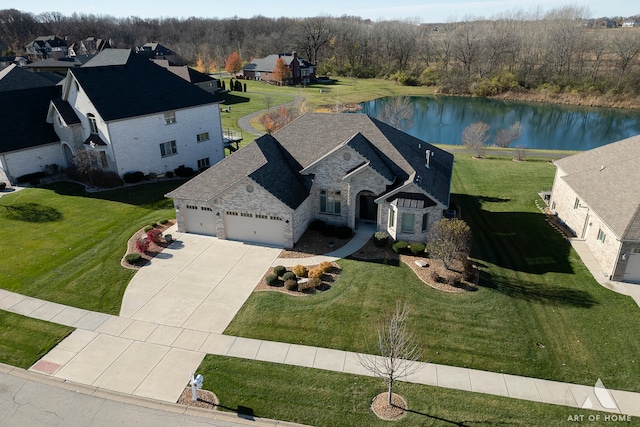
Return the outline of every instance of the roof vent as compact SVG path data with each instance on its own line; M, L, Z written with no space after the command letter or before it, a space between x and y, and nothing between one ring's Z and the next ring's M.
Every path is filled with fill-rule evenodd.
M432 150L427 149L425 152L425 166L428 168L430 168L430 157L434 155L435 154L430 151Z
M600 171L603 171L605 169L605 165L603 163L600 167Z

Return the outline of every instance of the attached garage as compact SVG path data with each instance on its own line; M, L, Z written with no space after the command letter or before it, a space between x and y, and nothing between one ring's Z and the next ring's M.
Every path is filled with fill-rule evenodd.
M216 236L216 232L215 215L212 208L204 206L186 205L184 214L185 230L192 233L205 235Z
M226 238L231 240L235 240L272 245L279 246L284 246L284 222L282 218L274 215L227 211L224 215L224 223Z
M640 282L640 248L634 248L629 255L629 257L626 268L624 276L624 281L629 282Z

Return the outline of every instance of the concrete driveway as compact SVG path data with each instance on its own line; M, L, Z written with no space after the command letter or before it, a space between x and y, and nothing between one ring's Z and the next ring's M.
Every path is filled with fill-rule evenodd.
M255 245L198 235L179 234L176 241L148 265L136 273L126 290L121 308L120 317L128 318L163 325L207 332L222 333L231 321L257 284L281 252L280 248Z

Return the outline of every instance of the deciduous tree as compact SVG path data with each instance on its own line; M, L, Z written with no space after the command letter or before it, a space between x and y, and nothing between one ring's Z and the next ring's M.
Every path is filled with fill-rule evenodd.
M489 137L487 134L491 126L483 122L477 122L468 126L463 130L462 139L463 144L470 150L474 152L476 157L483 157L484 151L485 143Z
M499 147L504 148L508 147L511 143L520 138L522 131L522 127L520 121L517 121L508 128L504 129L499 129L496 133L494 139L495 145Z
M449 269L455 259L463 259L467 257L471 246L471 230L464 220L456 219L448 219L444 218L434 224L429 241L427 244L427 250L432 257L442 260L445 268Z
M237 51L233 51L229 56L226 61L225 65L225 69L228 73L235 74L242 70L242 61Z
M288 81L291 75L290 70L285 61L282 57L281 57L276 60L275 68L273 71L274 79L282 85L286 81Z
M415 372L421 367L416 363L422 355L422 351L418 345L414 335L408 330L406 322L410 311L408 304L397 301L394 309L387 311L375 325L378 340L377 347L379 355L361 354L357 356L359 363L376 377L383 378L387 384L388 390L388 406L392 405L393 386L396 380L407 377Z

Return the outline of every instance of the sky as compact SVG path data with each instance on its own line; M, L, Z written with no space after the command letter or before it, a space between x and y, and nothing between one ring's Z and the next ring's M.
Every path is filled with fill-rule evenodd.
M81 14L107 15L117 17L136 16L142 18L157 18L161 17L184 18L195 17L224 19L233 17L248 18L258 15L275 18L280 17L308 17L324 15L337 17L345 15L356 16L376 21L396 19L416 21L422 23L440 23L463 20L465 18L492 18L502 13L518 11L532 12L531 4L541 7L544 12L562 5L582 6L590 11L588 18L640 15L640 3L636 0L570 0L566 2L555 0L538 0L534 3L521 0L351 0L325 0L314 2L298 2L294 7L291 0L280 0L245 2L188 0L165 2L146 0L112 0L108 1L88 0L66 0L62 2L55 2L39 0L22 0L14 6L2 5L0 9L13 8L26 12L37 14L44 12L59 12L64 15Z

